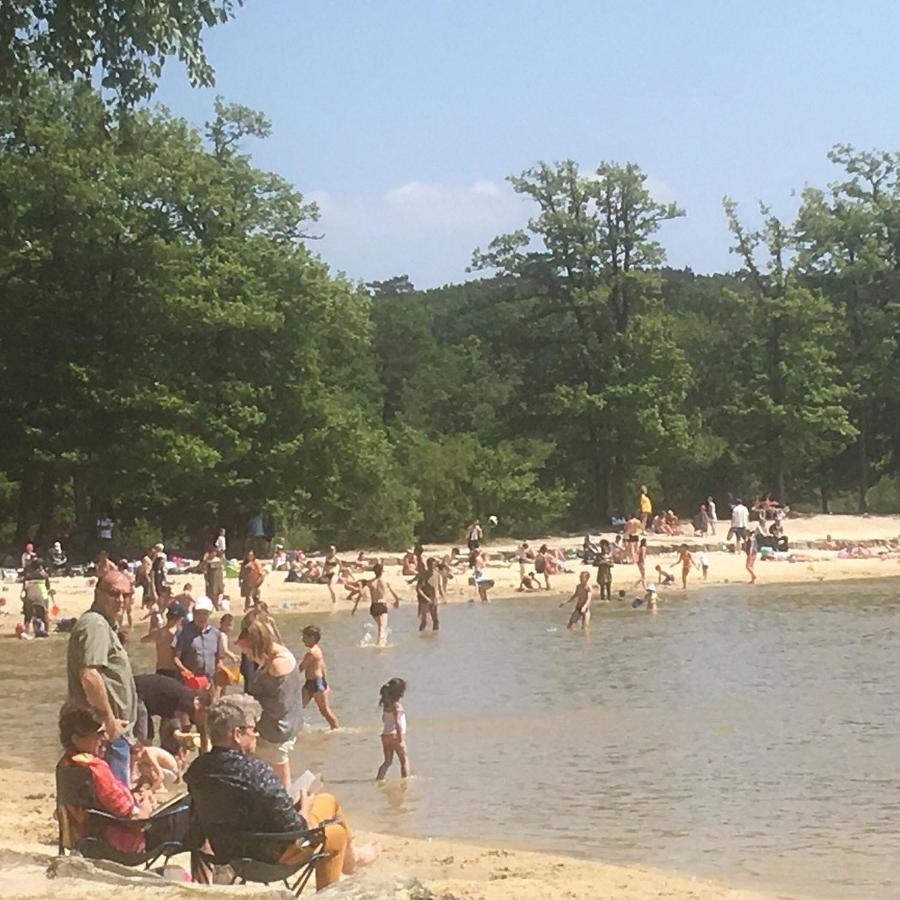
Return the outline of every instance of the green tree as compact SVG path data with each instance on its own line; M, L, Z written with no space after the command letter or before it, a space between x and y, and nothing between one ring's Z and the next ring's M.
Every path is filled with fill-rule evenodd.
M228 21L244 0L140 0L65 0L5 0L0 8L0 96L17 96L32 83L35 68L67 82L98 75L101 86L113 92L120 103L129 107L152 94L167 58L175 56L184 64L192 85L212 85L214 76L203 50L202 33L205 28Z
M675 204L655 202L646 186L646 177L636 165L601 164L593 174L583 175L573 161L551 164L543 163L510 180L515 190L536 202L537 213L522 230L493 239L486 252L476 251L472 267L495 269L533 299L526 314L553 348L552 358L542 366L539 403L557 438L557 461L582 500L582 512L591 518L611 510L626 511L629 501L628 488L638 467L686 446L689 423L682 406L690 376L683 354L667 336L671 324L655 300L659 289L658 268L665 254L654 236L663 222L683 215Z
M723 406L732 417L735 444L762 463L762 470L779 498L787 498L788 479L811 475L821 483L828 461L856 435L845 405L850 394L835 363L838 338L837 309L827 296L800 285L793 261L796 243L794 230L762 206L763 226L749 232L738 219L736 203L726 198L724 206L737 253L741 256L752 294L732 304L732 324L744 338L735 348L733 402Z
M900 412L900 378L898 374L900 322L900 169L900 153L858 151L847 145L838 145L828 154L831 161L844 169L846 177L825 189L807 188L797 222L801 250L797 264L809 283L829 293L837 305L841 332L839 365L849 392L847 403L857 434L853 442L851 466L859 511L865 513L873 469L884 471L890 457L900 458L900 430L896 426Z
M12 424L0 450L0 465L20 486L19 532L49 531L56 510L71 497L81 534L88 533L94 513L109 509L121 523L140 517L179 534L220 520L239 533L249 515L275 505L301 526L334 540L359 536L358 521L376 543L410 535L418 517L411 491L402 487L376 410L380 394L372 353L369 296L357 287L332 276L302 241L317 211L280 177L256 169L239 148L240 139L268 133L268 122L243 108L219 104L207 138L167 112L141 110L128 119L126 135L110 128L102 101L85 84L68 89L48 86L32 91L25 103L0 102L0 274L9 326L9 349L0 360L0 374L7 386L0 407Z

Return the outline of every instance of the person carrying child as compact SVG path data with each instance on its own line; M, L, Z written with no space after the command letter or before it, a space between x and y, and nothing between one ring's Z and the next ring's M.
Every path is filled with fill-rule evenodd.
M402 678L393 677L381 687L379 704L382 710L382 718L383 728L381 737L384 760L377 773L376 780L382 782L391 766L396 753L400 763L401 776L406 779L410 775L410 766L406 744L406 734L407 730L406 717L401 701L405 693L406 683Z

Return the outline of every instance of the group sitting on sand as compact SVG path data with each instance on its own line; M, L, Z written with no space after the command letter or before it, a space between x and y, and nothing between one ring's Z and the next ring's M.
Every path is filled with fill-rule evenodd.
M204 847L221 861L237 853L239 832L297 833L325 824L324 857L314 864L318 890L376 859L380 845L356 846L338 801L326 792L313 796L303 790L293 799L289 756L302 723L302 707L313 701L332 729L339 725L329 706L326 663L320 646L321 630L311 625L302 631L307 653L299 661L282 642L276 623L258 599L244 617L236 644L241 657L231 651L227 638L231 615L222 616L218 628L210 623L213 602L204 595L193 601L190 622L183 605L172 603L165 609L164 624L152 623L147 638L156 648L156 673L134 675L123 638L122 619L135 590L128 574L114 567L96 580L93 606L78 619L71 631L67 652L68 698L60 713L61 768L82 767L92 781L94 804L117 818L103 823L100 836L114 849L135 852L143 850L144 830L128 827L128 819L146 819L157 806L157 793L182 776L191 800L195 879L209 881L209 867L202 864ZM396 678L382 689L384 761L377 774L381 780L396 753L405 777L410 769L406 746L406 720L400 703L406 684ZM290 837L280 846L267 842L268 861L290 863L309 853L302 840ZM62 810L75 844L85 817L76 809ZM228 693L239 658L245 677L245 694ZM160 746L153 746L154 716L160 717ZM200 749L200 755L185 768L187 752Z

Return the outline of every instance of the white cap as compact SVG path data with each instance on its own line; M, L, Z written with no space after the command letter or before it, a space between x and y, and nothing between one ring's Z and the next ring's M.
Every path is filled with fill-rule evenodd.
M649 584L651 585L647 585L646 590L648 592L656 593L657 591L657 587L653 584Z
M214 605L211 599L206 596L199 596L195 602L193 608L195 612L202 611L212 612L214 609Z

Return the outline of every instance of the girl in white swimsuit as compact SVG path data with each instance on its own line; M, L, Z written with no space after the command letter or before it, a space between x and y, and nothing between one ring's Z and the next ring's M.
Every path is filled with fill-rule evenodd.
M406 735L406 717L401 701L405 693L406 683L403 679L394 677L381 687L379 704L382 709L383 730L381 736L384 760L377 773L376 780L381 782L392 764L395 752L400 762L401 776L405 778L411 774L405 739Z

